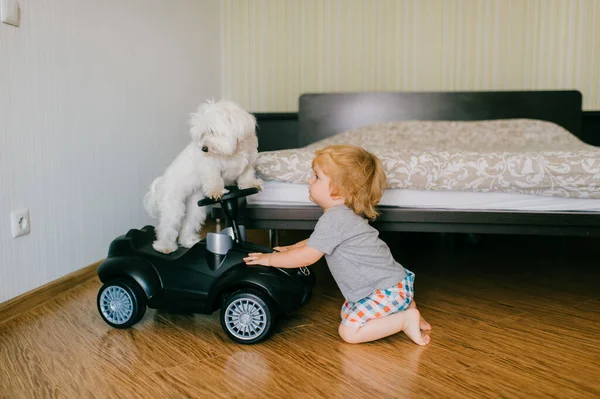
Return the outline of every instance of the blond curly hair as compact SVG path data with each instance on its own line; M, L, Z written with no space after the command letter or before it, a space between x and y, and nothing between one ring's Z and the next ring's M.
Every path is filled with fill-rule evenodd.
M316 151L311 167L319 166L330 179L330 188L332 197L343 198L345 204L358 215L374 220L379 214L375 207L380 201L386 186L386 178L381 161L377 156L360 147L348 145L331 145Z

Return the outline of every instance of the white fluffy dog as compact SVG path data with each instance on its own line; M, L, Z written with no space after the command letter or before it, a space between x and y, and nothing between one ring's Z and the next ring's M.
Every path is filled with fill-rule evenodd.
M258 142L255 131L256 119L233 102L223 100L216 102L209 100L198 107L197 112L191 115L190 123L191 127L190 132L192 140L170 165L162 176L155 179L144 199L144 207L151 216L159 219L156 240L152 245L155 250L166 254L177 250L177 238L182 246L189 248L196 244L200 239L198 234L206 218L206 207L198 207L197 202L204 197L219 198L228 191L224 187L236 183L240 189L255 187L262 189L262 181L255 176L254 163L258 154Z

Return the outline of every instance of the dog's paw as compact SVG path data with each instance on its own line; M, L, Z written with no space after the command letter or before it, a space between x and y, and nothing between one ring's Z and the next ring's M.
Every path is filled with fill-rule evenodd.
M221 197L229 192L230 191L224 188L217 188L219 189L214 189L209 191L206 195L207 198L211 198L215 200L219 200Z
M180 245L186 248L191 248L202 239L197 235L190 235L192 236L180 237L179 240Z
M168 254L177 250L178 248L177 244L173 241L163 240L156 240L158 241L154 241L153 245L152 245L155 250L162 253L167 254Z
M242 190L255 187L262 191L263 187L263 182L261 179L255 178L243 182L239 182L238 184L238 188Z

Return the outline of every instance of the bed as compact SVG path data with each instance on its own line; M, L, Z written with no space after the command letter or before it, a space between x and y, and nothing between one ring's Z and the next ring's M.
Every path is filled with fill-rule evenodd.
M462 165L471 165L481 158L481 152L494 153L494 131L527 131L526 137L504 138L504 144L498 143L500 153L511 157L510 151L517 152L519 168L526 171L533 167L526 157L537 159L533 164L558 165L556 174L560 175L560 163L574 165L579 174L559 178L560 184L540 188L522 176L522 182L487 182L479 186L468 179L458 190L437 174L435 179L427 179L417 173L401 174L386 192L379 207L381 215L372 225L380 230L425 232L531 234L578 236L600 236L600 184L596 185L600 178L600 148L589 146L576 139L581 134L582 98L578 91L515 91L509 92L375 93L337 93L303 94L299 100L299 130L292 149L282 137L282 148L259 153L258 169L265 181L265 189L259 194L248 198L243 214L247 228L269 229L275 242L277 229L311 230L321 214L321 210L307 200L307 186L302 180L311 151L327 143L344 142L352 138L369 142L369 137L397 137L404 145L384 153L385 148L375 148L377 155L391 156L384 161L396 166L412 156L438 165L443 157L445 165L455 164L454 173L460 174ZM297 169L291 178L270 175L269 168L280 170L285 163L288 170ZM443 141L445 133L447 141L443 149L431 148L430 136ZM479 134L460 138L465 126L476 126ZM486 148L467 148L471 143L477 141ZM551 141L545 132L554 132L555 136ZM540 161L539 153L547 157ZM527 154L523 155L520 146Z

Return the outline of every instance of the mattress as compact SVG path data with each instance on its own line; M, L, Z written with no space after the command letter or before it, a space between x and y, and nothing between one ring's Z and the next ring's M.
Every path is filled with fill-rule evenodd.
M469 122L431 121L396 122L372 125L340 133L298 149L290 149L259 153L255 166L259 176L264 180L291 183L305 183L311 171L311 162L317 149L333 144L352 144L368 149L381 159L389 187L393 189L405 189L423 191L523 194L538 196L589 199L600 199L600 148L585 144L565 129L551 122L523 119Z
M384 194L380 205L400 207L430 209L483 210L547 211L577 211L600 212L600 199L587 199L541 196L507 193L492 193L417 190L405 189L387 189ZM265 181L263 190L259 193L246 198L248 204L263 205L282 205L293 206L314 205L308 198L308 185L270 181Z

